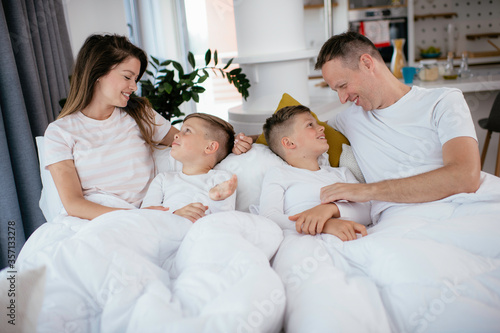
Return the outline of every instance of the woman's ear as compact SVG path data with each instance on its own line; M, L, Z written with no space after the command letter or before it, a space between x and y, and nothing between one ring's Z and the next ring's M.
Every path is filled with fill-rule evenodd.
M295 148L295 145L289 137L284 137L281 139L281 143L283 147L283 148L287 149L291 149Z
M218 151L219 147L219 143L216 141L212 140L211 142L210 140L205 149L205 153L208 154L212 154Z

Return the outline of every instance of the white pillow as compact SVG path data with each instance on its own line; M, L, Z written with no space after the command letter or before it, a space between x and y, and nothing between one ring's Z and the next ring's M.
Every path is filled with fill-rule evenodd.
M259 205L262 183L265 174L269 168L285 164L285 162L271 151L268 146L260 144L253 144L252 149L245 154L237 155L231 153L214 168L218 170L225 170L238 176L238 184L236 204L236 210L249 212L249 205ZM63 207L56 188L49 171L43 168L43 137L36 138L40 159L40 169L43 187L40 202L40 207L48 222L51 220L60 213ZM156 173L175 171L182 171L182 164L174 159L170 155L170 148L166 149L154 150L153 156L155 163L155 169ZM354 158L352 151L348 145L343 145L343 150L340 159L340 166L344 166L351 170L358 180L361 173ZM320 159L320 164L324 165L328 165L328 155L325 153Z
M42 185L41 197L39 203L39 205L46 220L50 222L63 210L63 206L58 194L57 189L55 185L51 176L50 172L44 168L45 163L44 162L45 155L44 154L44 138L45 137L41 136L36 137L36 142L38 151L40 170Z
M342 152L340 156L339 162L339 166L348 168L353 174L357 180L361 183L365 183L365 180L361 170L356 160L351 146L346 144L342 144Z

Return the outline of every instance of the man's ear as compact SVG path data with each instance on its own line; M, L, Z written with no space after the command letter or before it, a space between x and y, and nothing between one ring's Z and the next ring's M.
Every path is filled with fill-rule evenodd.
M209 141L205 149L205 153L208 154L212 154L217 152L219 148L219 143L217 141L211 140L213 141Z
M284 149L292 149L296 147L296 146L289 137L284 137L281 139L281 143Z
M364 54L362 54L360 58L359 65L360 69L366 69L370 71L373 71L374 65L374 60L372 56L366 53Z

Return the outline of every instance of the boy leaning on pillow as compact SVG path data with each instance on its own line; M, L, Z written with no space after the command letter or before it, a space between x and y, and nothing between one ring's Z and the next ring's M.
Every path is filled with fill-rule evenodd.
M237 186L237 177L224 170L214 170L213 168L232 151L234 143L234 131L232 125L217 117L202 113L194 113L185 117L180 133L175 134L170 153L173 158L182 163L182 171L160 173L154 178L142 203L141 208L167 211L188 219L193 222L207 214L222 211L235 210L235 193Z
M329 150L329 146L324 133L325 128L319 124L312 114L309 108L301 105L283 107L267 120L264 126L264 135L270 149L285 161L288 165L274 167L267 172L264 178L260 200L259 214L267 217L279 224L284 229L296 229L297 232L312 235L323 233L333 234L343 241L358 239L356 234L367 235L365 224L370 224L370 203L358 203L342 201L321 204L320 191L322 187L336 182L351 183L358 183L354 176L348 169L319 165L318 158Z

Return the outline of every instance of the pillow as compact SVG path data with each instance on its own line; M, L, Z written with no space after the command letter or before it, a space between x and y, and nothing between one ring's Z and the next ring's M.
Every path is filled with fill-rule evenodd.
M283 160L272 152L266 145L254 143L251 150L246 153L241 155L229 154L225 159L215 166L215 170L225 170L238 176L238 183L236 205L236 210L248 212L250 205L259 205L262 183L265 174L269 168L286 164ZM50 221L60 213L63 207L56 188L52 179L49 171L43 168L43 137L36 137L40 159L40 169L43 187L40 202L40 207L48 222ZM170 154L170 148L165 149L154 150L153 156L155 164L155 172L177 172L182 170L182 164L174 159ZM351 170L358 180L363 178L358 178L361 173L356 163L350 145L343 145L344 150L339 158L340 162L340 166L344 166ZM329 157L326 152L319 160L320 165L329 165Z
M318 124L325 127L325 134L329 147L328 153L329 157L330 165L334 167L338 167L343 144L349 144L349 142L343 134L336 130L325 122L321 122L313 112L311 112L313 116L318 122ZM293 98L288 94L284 93L276 111L282 108L287 106L291 106L300 105L300 103ZM267 145L263 132L256 141L256 143Z
M41 136L36 137L36 141L39 159L40 171L42 185L41 198L40 196L39 206L43 214L47 221L51 221L63 210L63 206L58 194L57 189L55 185L51 176L50 172L44 168L45 163L44 162L45 155L44 154L44 138L45 137Z
M342 152L339 159L339 166L341 167L345 167L351 171L355 177L360 183L364 183L366 182L363 175L361 170L358 165L353 152L351 146L346 144L342 144Z

